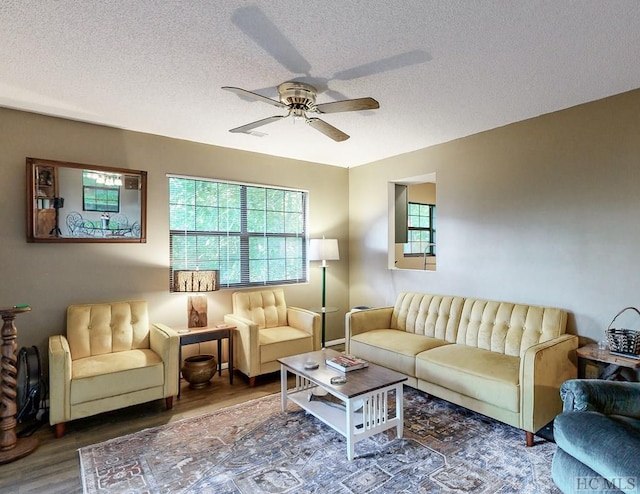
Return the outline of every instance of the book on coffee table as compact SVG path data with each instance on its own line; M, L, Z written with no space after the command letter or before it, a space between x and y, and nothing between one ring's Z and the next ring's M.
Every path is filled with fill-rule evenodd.
M368 367L368 363L366 360L356 357L352 355L339 355L332 358L326 360L326 365L336 369L343 372L347 372Z

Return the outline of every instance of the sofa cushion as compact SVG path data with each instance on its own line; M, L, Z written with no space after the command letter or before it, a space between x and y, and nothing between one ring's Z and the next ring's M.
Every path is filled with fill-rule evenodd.
M262 329L259 332L260 363L265 363L274 361L281 357L299 354L313 351L313 339L311 334L303 330L288 326L282 326Z
M390 329L398 329L411 333L432 337L452 343L456 341L457 330L463 305L464 298L460 297L433 295L419 293L401 292L398 296L392 313Z
M521 357L529 347L552 339L565 333L566 325L566 312L560 309L475 299L466 299L463 308L456 343L501 353L516 357Z
M420 353L416 357L416 377L458 393L517 413L519 412L519 376L520 358L458 344L451 344Z
M448 344L442 340L397 330L389 329L376 329L352 337L350 344L350 352L360 357L409 376L415 377L415 356L426 350Z
M74 361L70 395L70 404L76 404L124 394L142 389L164 385L164 367L161 357L152 350L146 349L139 349L83 358Z
M558 415L554 421L554 438L558 447L571 456L607 479L640 479L640 464L638 460L639 450L635 445L640 444L640 420L620 417L613 415L605 415L598 412L590 411L588 412L565 412Z

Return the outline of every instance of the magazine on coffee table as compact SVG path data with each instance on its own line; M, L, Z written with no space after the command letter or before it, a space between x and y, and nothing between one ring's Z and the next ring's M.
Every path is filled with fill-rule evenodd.
M336 369L343 372L347 372L368 367L368 362L365 360L352 355L339 355L332 358L326 360L326 365Z

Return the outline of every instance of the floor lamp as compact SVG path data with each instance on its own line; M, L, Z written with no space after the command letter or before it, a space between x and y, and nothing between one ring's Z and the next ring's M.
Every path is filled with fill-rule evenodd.
M322 261L322 300L321 317L322 333L321 331L322 348L325 348L326 314L326 269L328 260L339 260L339 252L337 239L325 239L324 237L321 239L311 239L309 247L309 261Z

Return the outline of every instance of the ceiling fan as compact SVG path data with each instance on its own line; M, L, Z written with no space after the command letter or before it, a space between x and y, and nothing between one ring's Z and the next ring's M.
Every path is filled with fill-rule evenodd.
M241 96L264 102L288 111L287 115L275 115L229 130L233 133L247 133L256 128L285 118L292 117L298 119L302 119L313 128L338 142L347 140L350 136L317 117L309 117L306 113L317 113L324 114L351 111L370 110L379 108L379 102L369 97L316 104L317 89L313 86L302 82L289 81L279 85L278 90L280 101L243 89L235 87L222 87L222 89L233 92Z

